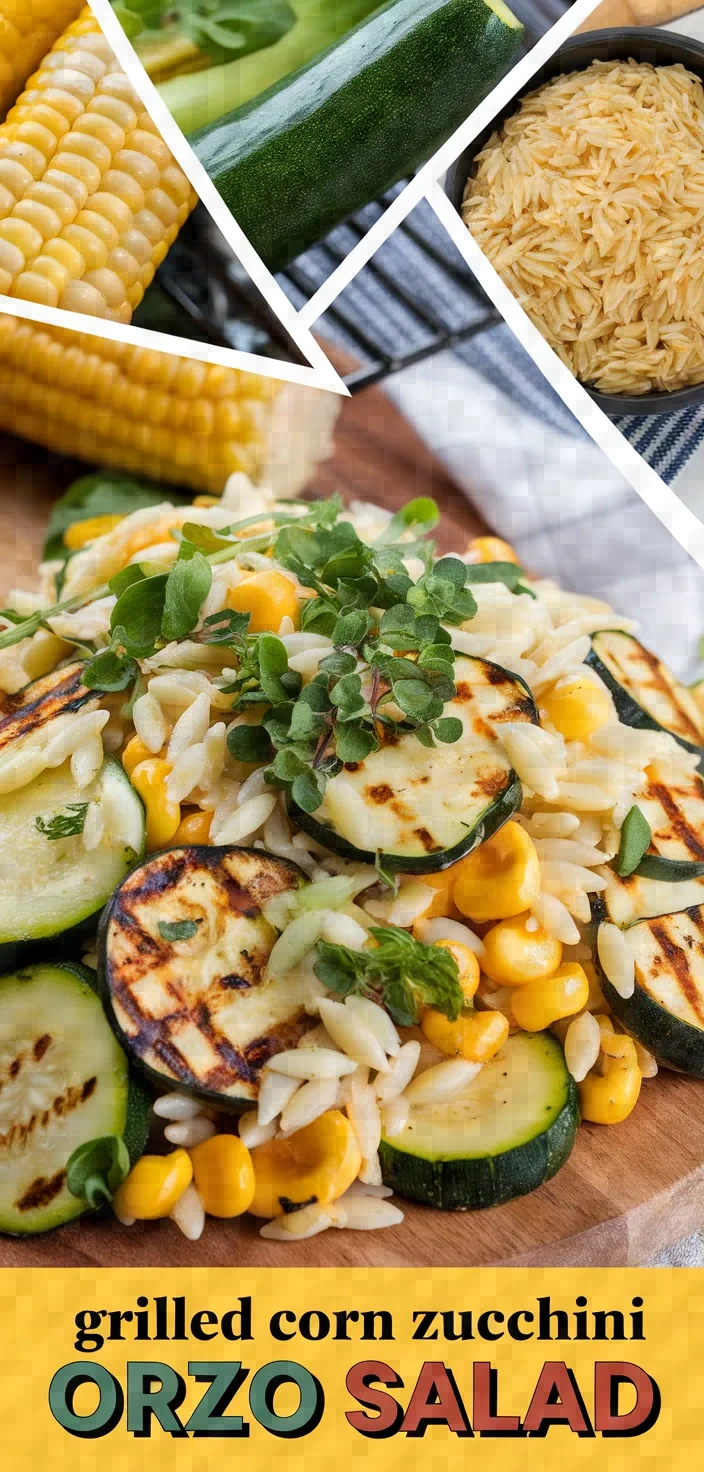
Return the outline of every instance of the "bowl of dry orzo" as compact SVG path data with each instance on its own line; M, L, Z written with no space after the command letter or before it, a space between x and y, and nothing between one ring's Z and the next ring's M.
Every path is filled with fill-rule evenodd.
M626 28L591 32L567 42L462 154L448 174L445 188L471 233L540 332L604 411L612 416L671 412L704 400L704 46L695 40L656 29Z

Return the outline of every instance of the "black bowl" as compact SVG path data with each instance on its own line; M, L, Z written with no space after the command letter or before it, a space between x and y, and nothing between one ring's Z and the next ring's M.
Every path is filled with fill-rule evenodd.
M657 28L632 27L599 30L579 35L566 42L495 117L491 124L478 134L449 169L445 182L445 189L451 201L460 213L466 183L471 174L475 157L505 120L516 112L522 97L558 75L587 67L594 60L633 60L659 65L682 64L704 81L704 44L686 37ZM619 395L602 393L584 384L585 389L601 409L613 419L622 415L664 414L704 402L704 384L670 391L658 391L643 395Z

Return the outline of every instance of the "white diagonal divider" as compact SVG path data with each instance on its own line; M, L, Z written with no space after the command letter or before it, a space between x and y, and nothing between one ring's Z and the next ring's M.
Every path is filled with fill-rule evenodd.
M704 526L646 462L599 407L541 335L475 241L438 181L434 180L426 187L426 198L479 282L521 344L545 377L593 440L621 473L653 513L690 556L704 569Z
M429 161L418 171L410 182L298 313L299 322L309 327L321 316L419 202L432 182L445 172L463 150L483 128L489 125L498 111L510 101L515 94L591 14L601 0L577 0L565 14L507 74Z
M138 59L108 0L87 0L125 73L182 169L233 251L310 366L293 363L188 339L131 324L118 324L80 313L45 306L0 294L0 312L40 323L246 371L327 390L346 395L348 390L317 342L245 236L181 132Z

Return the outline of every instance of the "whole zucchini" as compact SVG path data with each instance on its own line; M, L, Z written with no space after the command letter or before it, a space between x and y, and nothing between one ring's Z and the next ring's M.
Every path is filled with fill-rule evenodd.
M346 36L275 87L192 137L195 152L247 236L271 270L276 271L352 213L426 161L504 75L520 43L523 28L501 0L392 0Z

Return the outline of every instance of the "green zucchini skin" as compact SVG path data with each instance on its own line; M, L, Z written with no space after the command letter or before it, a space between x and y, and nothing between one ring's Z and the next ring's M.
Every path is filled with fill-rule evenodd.
M334 828L316 821L314 816L303 811L291 798L287 797L287 811L292 823L339 856L372 865L380 858L388 869L395 872L421 875L444 870L465 857L489 838L520 809L522 802L522 787L516 774L512 771L508 786L486 813L483 819L467 836L465 840L449 849L418 856L406 857L395 854L376 854L371 851L359 849L335 832Z
M115 1086L123 1092L125 1114L121 1134L129 1154L130 1164L134 1165L143 1153L148 1139L151 1117L151 1096L128 1068L127 1057L122 1058ZM14 1230L3 1210L0 1214L2 1235L17 1237L43 1235L64 1225L91 1211L88 1203L70 1197L55 1208L51 1208L39 1222L28 1217L24 1230ZM102 1002L101 990L96 972L80 963L60 960L41 962L17 971L16 977L19 984L32 982L35 972L50 969L75 979L79 986L94 995L103 1013L103 1022L110 1027ZM39 1026L52 1027L51 1017L38 1018ZM52 1155L48 1154L45 1167L50 1175L52 1168ZM86 1064L91 1062L90 1039L87 1040ZM3 983L14 980L14 976L3 976ZM61 1091L61 1081L57 1079L54 1087Z
M524 31L508 12L505 21L483 0L392 0L342 39L275 87L191 137L193 149L247 236L269 268L276 271L354 212L426 161L508 70Z
M382 1140L379 1152L383 1179L397 1194L444 1211L479 1210L494 1207L531 1192L552 1178L567 1161L574 1146L580 1116L577 1085L570 1077L563 1107L549 1128L532 1140L496 1156L477 1159L433 1161L398 1150L388 1140Z
M658 1062L682 1071L696 1078L704 1078L704 1031L673 1015L646 993L637 981L631 998L622 998L601 970L601 986L603 994L614 1014L637 1040L653 1054Z
M136 1074L130 1068L129 1076L126 1117L122 1137L129 1153L131 1165L134 1165L144 1152L147 1143L151 1122L153 1096ZM60 969L74 975L88 986L101 1002L108 1023L111 1019L104 1003L104 993L98 974L95 970L75 961L62 960L57 963Z
M685 750L696 754L699 758L699 771L704 774L704 749L664 726L648 713L615 677L600 658L593 646L583 662L594 670L612 695L617 714L621 723L634 728L656 731L668 731Z

